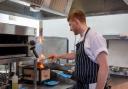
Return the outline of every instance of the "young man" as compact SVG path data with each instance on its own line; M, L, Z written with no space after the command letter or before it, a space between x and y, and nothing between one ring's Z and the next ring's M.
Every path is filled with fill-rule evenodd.
M107 60L108 52L106 46L106 41L103 37L103 36L99 34L87 26L86 21L85 15L82 11L78 10L77 10L72 13L70 13L67 19L69 23L70 29L70 30L74 32L75 36L76 35L80 34L81 37L79 42L76 45L76 53L68 53L60 55L54 54L48 57L50 58L57 59L55 58L71 59L75 59L75 63L76 62L74 75L76 79L76 85L72 88L75 89L104 89L105 84L107 79L108 73L108 67Z

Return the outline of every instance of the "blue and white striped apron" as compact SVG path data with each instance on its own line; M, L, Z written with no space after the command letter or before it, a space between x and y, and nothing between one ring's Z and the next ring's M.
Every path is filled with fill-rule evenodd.
M75 58L76 63L74 76L76 79L76 83L77 81L76 85L74 85L73 89L89 89L89 84L94 83L98 82L97 81L97 77L99 68L99 65L92 61L85 52L84 48L84 44L86 36L87 32L88 34L89 29L89 27L84 37L84 40L76 44L76 60Z

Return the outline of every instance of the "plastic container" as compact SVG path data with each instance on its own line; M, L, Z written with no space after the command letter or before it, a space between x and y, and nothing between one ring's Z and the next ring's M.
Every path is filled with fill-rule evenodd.
M18 77L15 72L12 78L12 89L18 89Z

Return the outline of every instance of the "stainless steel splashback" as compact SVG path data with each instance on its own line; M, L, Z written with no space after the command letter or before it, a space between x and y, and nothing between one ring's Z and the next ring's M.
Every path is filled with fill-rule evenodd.
M36 28L29 27L25 26L21 26L17 25L4 23L0 23L0 34L6 34L19 35L28 35L35 36L36 34Z

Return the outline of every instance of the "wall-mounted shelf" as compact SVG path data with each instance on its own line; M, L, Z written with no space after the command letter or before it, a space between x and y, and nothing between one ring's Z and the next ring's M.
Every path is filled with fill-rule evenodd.
M128 78L128 68L126 67L114 66L109 66L110 72L110 74L115 75L123 76L127 76Z
M124 36L116 35L103 35L107 42L107 48L109 48L109 41L112 40L128 40L128 36Z
M115 75L123 76L127 76L128 78L128 74L126 74L123 72L116 72L110 71L110 74Z
M21 47L28 46L28 44L0 44L0 47Z
M126 36L114 35L103 35L106 39L107 40L128 40L128 37Z

